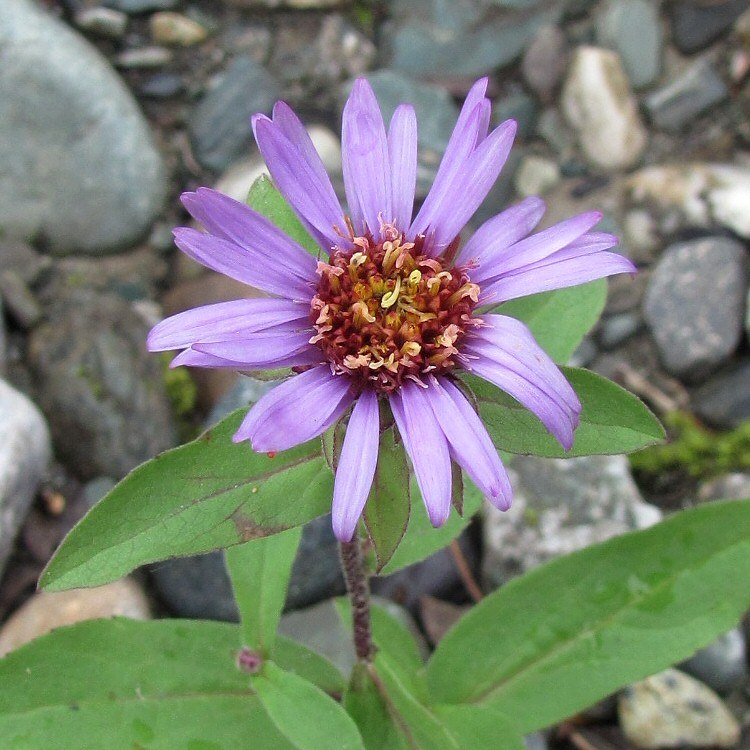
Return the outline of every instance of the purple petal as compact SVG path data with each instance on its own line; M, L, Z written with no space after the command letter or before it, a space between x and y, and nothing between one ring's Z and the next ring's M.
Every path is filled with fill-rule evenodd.
M343 445L336 472L332 508L332 522L334 533L339 540L346 542L351 541L371 488L377 462L379 441L379 414L378 397L373 390L364 390L356 401L349 420Z
M417 122L414 107L405 104L397 107L391 120L388 135L388 142L391 172L392 208L394 224L403 231L411 223L416 183L417 159Z
M297 303L281 299L258 298L236 300L208 305L185 311L169 317L157 324L148 335L147 346L150 351L159 351L185 348L198 341L207 340L223 340L273 327L281 324L295 322L304 324L309 318L309 305Z
M575 257L564 257L556 261L553 255L547 263L532 264L515 272L511 275L501 277L482 288L479 301L482 305L498 303L540 292L574 286L590 281L619 273L636 273L636 268L628 259L615 253L603 252L586 252Z
M432 218L432 225L428 231L429 251L433 256L441 253L458 234L478 208L497 179L510 151L515 134L516 126L515 121L507 121L492 132L471 154L466 162L457 166L450 176L450 181L441 196Z
M451 455L458 462L493 505L501 510L506 510L511 506L512 490L507 474L498 454L481 420L459 389L447 379L439 379L432 377L426 394L439 425L448 441Z
M292 273L283 265L277 262L268 263L267 259L251 250L224 239L189 228L181 227L173 231L177 246L192 259L213 270L263 291L293 300L310 301L314 290L314 280L304 281Z
M284 450L307 441L319 435L336 422L353 401L352 380L346 375L333 376L329 365L325 364L304 372L284 382L262 397L251 409L233 439L234 443L250 438L253 449L258 452L271 452Z
M194 193L185 193L182 197L183 204L193 217L202 224L209 233L231 242L248 251L265 264L278 264L284 266L289 273L303 282L314 279L317 265L315 260L303 247L288 236L265 217L248 206L216 191L206 188L200 188Z
M377 101L370 85L364 78L356 80L343 112L342 131L342 164L345 189L350 212L356 232L364 235L366 227L376 240L380 240L380 217L387 222L393 221L390 163L387 137L381 113Z
M469 340L478 339L495 348L496 353L516 360L513 365L521 374L532 373L542 377L547 383L544 390L563 407L576 414L580 413L581 406L577 395L558 367L545 351L538 344L529 328L519 320L508 316L496 314L483 314L481 318L484 325L473 332Z
M588 212L566 220L504 248L495 253L486 255L479 268L471 272L471 279L477 283L498 277L510 271L546 258L577 240L593 226L601 220L601 212Z
M252 121L256 140L273 179L299 217L323 243L323 247L329 250L336 245L341 246L344 241L335 229L345 232L344 216L330 181L323 168L318 155L313 149L311 154L307 143L299 143L285 135L289 130L289 124L279 127L264 115L256 115Z
M273 362L290 356L308 347L318 349L308 342L314 333L314 329L300 330L285 326L280 326L270 331L263 331L228 340L212 342L198 342L193 344L191 348L197 351L231 361L243 362L255 368L266 367L268 362Z
M452 488L450 457L447 441L421 388L413 383L407 383L390 395L390 405L405 448L410 458L430 521L433 526L438 527L445 523L450 513Z
M543 216L545 209L544 201L536 197L529 197L490 219L480 226L468 241L459 254L456 261L456 265L465 265L471 262L479 263L524 238L534 229Z
M408 238L412 239L419 235L426 235L431 232L441 216L441 208L444 204L444 197L450 190L452 185L467 162L472 152L476 146L477 134L482 114L478 103L463 126L463 138L452 138L444 155L432 186L422 206L418 212L408 232ZM453 135L460 129L458 122Z
M263 359L251 353L242 357L244 361L230 360L190 348L183 351L171 361L170 368L181 366L189 366L219 369L229 369L241 371L265 370L292 367L299 367L319 365L325 360L322 354L315 346L308 345L299 348L287 356L282 356L277 359Z
M302 157L321 185L330 184L330 179L310 136L303 124L290 107L285 102L279 101L273 107L273 122L286 137L292 143L298 148Z
M517 360L488 343L476 340L463 346L463 352L473 358L468 369L502 389L537 416L547 429L561 444L567 450L572 446L574 430L578 422L578 414L562 403L562 397L557 394L550 395L550 381L539 372L530 372Z

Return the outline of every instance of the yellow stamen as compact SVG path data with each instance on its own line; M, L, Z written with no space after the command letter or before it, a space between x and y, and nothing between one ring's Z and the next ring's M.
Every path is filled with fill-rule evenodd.
M381 306L386 309L392 306L397 302L401 287L401 278L399 275L396 279L394 289L383 295L381 299Z

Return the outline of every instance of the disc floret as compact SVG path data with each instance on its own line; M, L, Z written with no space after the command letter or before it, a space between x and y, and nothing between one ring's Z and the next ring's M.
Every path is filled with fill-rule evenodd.
M449 267L444 257L432 258L424 253L424 237L419 236L408 242L394 225L384 224L380 230L381 241L375 241L371 234L352 238L354 250L333 249L329 262L318 262L320 280L317 291L311 302L311 319L317 333L309 341L319 346L338 373L346 374L379 391L392 392L408 377L421 383L421 376L430 372L445 371L454 366L461 338L469 328L481 325L481 320L471 315L479 297L479 288L460 267Z

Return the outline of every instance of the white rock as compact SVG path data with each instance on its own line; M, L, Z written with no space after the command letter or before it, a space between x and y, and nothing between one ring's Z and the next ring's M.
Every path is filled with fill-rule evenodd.
M119 616L142 620L150 619L151 615L148 601L142 589L133 579L125 578L103 586L87 589L75 589L59 592L38 592L11 616L0 631L0 657L32 640L45 634L56 628L87 620Z
M516 174L514 179L516 190L522 197L541 195L554 188L561 180L560 170L556 162L531 154L523 159Z
M513 504L508 512L501 512L485 502L483 531L484 539L483 575L490 585L500 585L516 575L526 572L551 559L572 552L631 530L645 528L659 521L662 514L657 507L644 502L630 474L627 459L623 456L596 456L567 459L546 459L529 456L515 456L509 470L514 491Z
M256 151L253 155L234 162L218 179L215 188L219 191L239 201L245 201L252 186L256 179L262 175L268 175L268 171L260 154ZM329 129L320 125L313 125L308 128L308 132L315 147L318 152L329 175L334 176L341 172L341 147L337 136Z
M29 399L4 381L0 379L0 572L10 553L14 539L26 515L51 456L50 437L44 417Z
M717 695L702 683L677 670L669 669L632 685L621 694L618 705L620 725L627 739L643 750L657 750L661 748L693 747L734 748L740 740L740 728L737 721Z
M617 170L633 167L639 160L647 144L647 132L641 120L637 105L619 57L615 52L591 46L578 47L573 57L562 92L561 103L563 114L576 132L580 146L584 154L595 166L608 170Z
M719 226L729 228L743 238L750 238L750 167L717 163L693 163L684 165L671 164L648 167L638 171L627 180L627 187L630 201L661 213L662 230L672 232L686 226L709 228Z

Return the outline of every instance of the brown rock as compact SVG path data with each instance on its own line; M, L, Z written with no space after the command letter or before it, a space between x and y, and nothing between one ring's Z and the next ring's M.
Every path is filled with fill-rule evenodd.
M150 608L147 599L140 586L133 579L125 578L100 587L88 589L76 589L60 592L39 592L13 614L0 631L0 657L34 639L47 633L56 628L87 620L120 616L142 620L151 618Z

